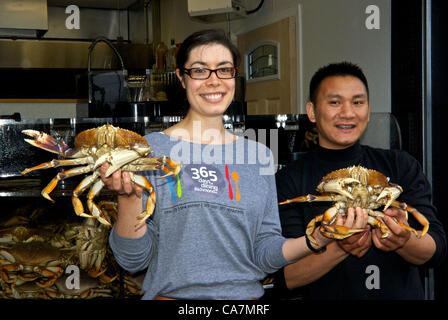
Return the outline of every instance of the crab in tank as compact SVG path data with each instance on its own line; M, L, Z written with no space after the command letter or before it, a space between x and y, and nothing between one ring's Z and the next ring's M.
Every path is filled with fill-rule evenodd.
M345 217L347 208L359 207L368 210L368 224L379 229L383 238L386 238L390 233L389 228L379 219L385 215L384 212L388 207L395 207L404 210L407 218L407 213L410 212L423 227L422 231L418 232L413 228L400 222L394 218L395 222L404 228L413 232L419 239L428 231L429 223L425 216L416 209L403 202L395 201L403 191L402 187L396 184L390 183L388 178L381 173L375 170L365 168L361 166L352 166L331 172L322 178L316 189L322 194L320 195L312 195L310 194L287 200L279 203L281 205L296 202L315 202L319 201L330 202L334 202L332 206L322 214L317 216L310 221L306 229L306 234L312 243L319 246L312 235L318 223L320 223L319 229L324 236L334 239L344 239L356 233L365 231L365 229L352 229L338 225L334 225L338 213ZM383 207L382 211L376 210Z
M19 285L25 282L35 282L38 286L43 288L51 286L63 272L66 262L65 258L58 249L45 242L35 241L24 243L19 243L11 245L2 245L0 248L0 275L5 283Z
M154 189L150 182L143 176L132 172L150 170L161 170L166 173L162 178L170 175L175 176L180 172L182 165L166 156L154 157L147 157L152 153L151 148L147 141L136 132L106 124L100 127L89 129L81 132L75 137L74 148L70 148L64 141L42 132L34 130L22 130L23 133L34 138L24 140L32 145L68 159L55 159L22 171L23 175L36 170L68 166L79 166L58 173L42 191L42 196L49 200L55 202L49 195L53 191L60 180L83 174L92 173L83 179L73 192L72 201L75 212L78 216L97 218L101 223L111 226L110 218L100 210L93 200L100 192L104 186L101 177L100 169L103 163L109 163L110 166L106 173L106 178L119 169L128 172L132 181L137 185L149 192L150 201L148 201L145 209L139 216L140 220L137 225L142 224L153 212L155 206L156 198ZM89 186L90 188L87 198L87 204L90 214L86 213L79 197Z

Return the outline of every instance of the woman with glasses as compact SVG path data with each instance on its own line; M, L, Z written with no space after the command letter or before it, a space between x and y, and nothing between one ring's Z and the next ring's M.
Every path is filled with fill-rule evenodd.
M239 55L237 50L222 31L216 30L198 31L185 39L178 53L176 74L185 91L188 110L184 119L168 129L145 136L153 151L152 157L165 155L183 164L178 176L164 176L164 171L147 171L142 174L153 184L157 197L154 213L146 222L137 227L140 215L148 200L148 194L132 183L127 173L118 171L108 178L104 177L107 166L103 168L103 180L107 187L118 192L118 216L111 232L109 241L117 262L125 269L131 272L147 270L143 285L144 299L255 299L263 296L263 288L260 282L266 275L316 250L304 237L296 239L286 239L281 236L274 173L274 159L270 150L261 143L235 136L224 128L222 116L233 100ZM316 233L316 240L323 246L329 241Z

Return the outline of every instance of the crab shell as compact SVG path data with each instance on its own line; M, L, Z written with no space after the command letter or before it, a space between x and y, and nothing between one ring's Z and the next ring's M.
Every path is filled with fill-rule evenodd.
M112 148L121 147L127 147L132 144L141 144L145 146L149 146L148 141L139 134L135 132L125 129L117 127L110 125L105 125L101 127L89 129L82 132L77 135L74 142L75 150L80 149L84 147L91 147L95 146L100 147L107 144ZM111 139L111 135L113 138Z
M327 181L332 180L344 178L352 178L357 180L361 182L361 184L367 186L367 185L372 186L385 187L390 185L388 178L378 171L364 168L359 166L352 166L354 167L345 168L333 171L323 177L317 189L319 191L321 191L319 187L323 183Z

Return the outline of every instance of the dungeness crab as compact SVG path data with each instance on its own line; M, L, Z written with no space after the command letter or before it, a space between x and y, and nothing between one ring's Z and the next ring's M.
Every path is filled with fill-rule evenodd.
M318 245L312 235L316 227L316 223L321 223L320 230L324 236L334 239L343 239L359 232L365 231L365 229L350 229L343 226L334 225L337 214L346 215L346 208L353 208L360 207L368 210L368 224L379 229L383 238L387 237L390 232L389 228L381 221L378 219L384 216L384 211L391 206L396 207L411 213L424 228L420 233L409 226L401 223L395 220L401 226L415 233L418 238L422 237L428 230L429 226L428 219L414 208L402 202L395 201L403 190L399 185L391 183L383 174L375 170L365 168L361 166L353 166L331 172L322 179L317 188L321 195L308 195L299 197L281 202L280 205L293 202L331 201L335 204L320 215L311 220L306 229L306 234L310 240L317 246ZM384 205L383 211L377 211L377 209Z
M34 138L24 140L32 145L57 154L62 157L71 159L57 159L23 170L22 175L35 170L66 166L83 165L78 167L58 173L42 191L42 196L53 202L49 195L60 180L82 174L93 172L82 180L73 192L72 201L76 215L87 217L94 217L104 224L111 225L109 218L103 214L93 200L96 195L100 192L104 185L100 177L100 167L106 162L111 164L105 176L109 176L118 169L129 172L132 182L149 192L150 196L145 209L139 217L140 221L137 225L142 224L153 212L155 205L156 197L155 192L151 184L144 176L133 174L134 171L157 170L162 170L167 174L163 177L171 175L176 176L182 168L181 164L165 156L146 158L151 152L150 146L142 136L132 131L106 124L100 127L83 131L76 136L73 150L61 139L57 139L43 132L32 130L22 130L23 133ZM87 198L87 203L90 215L84 212L84 208L78 196L91 185Z
M64 271L63 266L65 262L64 258L59 250L44 242L36 241L26 243L20 243L9 246L4 246L0 251L0 274L4 282L11 284L18 285L24 282L36 281L36 285L40 287L47 287L52 285Z

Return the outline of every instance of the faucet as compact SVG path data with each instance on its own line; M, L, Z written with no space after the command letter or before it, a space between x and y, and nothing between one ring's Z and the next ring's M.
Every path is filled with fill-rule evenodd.
M123 60L120 54L116 48L111 41L104 37L99 37L95 39L94 39L91 44L89 48L88 59L88 90L89 104L92 103L92 89L91 68L91 55L93 50L97 43L101 42L105 42L114 52L119 59L125 80L126 82L127 71L125 70Z

